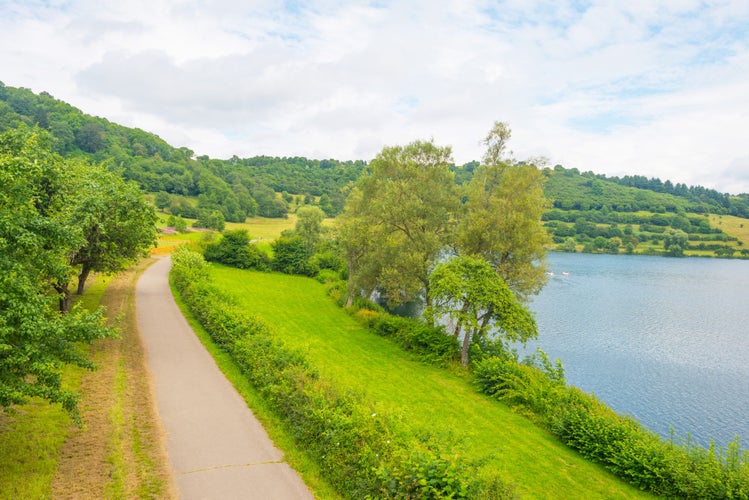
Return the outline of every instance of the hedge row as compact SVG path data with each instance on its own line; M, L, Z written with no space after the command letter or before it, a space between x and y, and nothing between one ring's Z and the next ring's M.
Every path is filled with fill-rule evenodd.
M179 248L173 255L172 279L179 293L194 315L219 346L230 354L245 376L260 392L269 405L284 421L298 444L318 463L323 474L333 487L345 498L401 498L418 499L441 498L509 498L514 494L498 477L489 473L481 473L479 465L465 461L455 451L457 443L445 443L393 416L380 414L359 394L343 393L321 378L302 353L284 346L275 336L272 327L261 319L249 315L235 306L211 284L205 262L200 254Z
M482 392L526 411L569 446L588 458L602 464L608 469L641 489L669 497L703 499L749 499L749 451L741 451L738 440L731 443L727 449L706 449L691 443L665 442L631 418L617 414L596 398L558 380L553 380L536 368L519 364L512 360L493 357L477 363L474 371L476 384Z

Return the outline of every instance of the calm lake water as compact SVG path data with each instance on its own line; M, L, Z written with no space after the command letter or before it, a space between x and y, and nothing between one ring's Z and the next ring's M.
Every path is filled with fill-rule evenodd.
M656 433L668 438L672 426L677 436L689 436L706 447L712 438L720 447L739 435L745 448L749 448L749 261L685 258L572 254L549 254L550 270L554 272L543 291L530 304L539 325L539 339L527 345L531 353L539 345L552 359L561 358L569 383L594 394L620 413L630 414Z

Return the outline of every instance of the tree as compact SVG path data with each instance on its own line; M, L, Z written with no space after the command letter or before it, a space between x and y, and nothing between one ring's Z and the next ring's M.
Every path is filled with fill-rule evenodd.
M345 218L349 224L354 223L366 238L356 238L357 251L363 250L357 259L347 259L350 264L355 263L357 267L350 268L354 282L373 282L392 306L415 298L423 293L428 302L429 274L448 243L452 224L458 204L456 189L449 167L451 152L450 147L439 147L432 142L416 141L405 146L385 147L370 164L368 171L357 182L356 201L348 204ZM366 273L367 279L361 279L361 273Z
M97 122L88 122L75 132L76 144L84 151L90 153L95 153L101 150L105 147L104 134L103 128Z
M684 256L684 251L688 245L688 234L681 230L670 229L665 233L664 244L664 249L669 256Z
M358 188L354 188L347 198L344 212L338 217L338 246L347 269L347 295L346 306L351 307L356 296L360 294L369 298L376 287L379 270L378 259L373 258L371 253L378 235L375 231L375 227L368 224L365 216L367 211L363 204L363 194Z
M571 253L575 253L577 249L577 244L574 238L568 236L562 244L558 245L557 250L559 251Z
M618 254L621 246L622 246L622 242L621 238L617 237L609 238L606 244L606 249L608 253Z
M462 339L461 361L464 367L469 364L469 350L471 343L492 334L513 342L524 342L537 336L536 323L531 313L520 303L504 281L498 277L490 264L483 259L465 256L457 256L437 266L431 274L431 282L430 293L432 297L431 305L425 310L425 315L433 321L438 318L448 316L454 326L452 334Z
M501 158L510 134L509 128L498 121L485 141L488 147L484 163L478 168L465 193L466 201L461 214L457 232L456 245L459 254L484 258L522 301L541 290L546 279L545 255L549 237L541 222L541 217L548 204L543 194L545 178L539 169L529 164L512 164L504 162Z
M494 165L509 162L512 152L505 154L508 143L511 137L511 129L507 123L496 121L492 128L482 142L486 147L486 151L483 158L484 164L489 165Z
M57 312L57 296L52 293L54 283L70 275L71 269L65 257L71 246L80 243L80 235L58 216L64 205L65 184L74 165L70 165L51 152L52 142L50 136L37 129L20 128L0 134L0 408L20 404L35 396L61 405L77 419L77 394L61 387L60 371L65 363L93 369L92 363L86 359L87 351L80 349L80 342L88 343L114 333L104 325L101 310L90 314L75 306L67 315Z
M325 214L322 209L316 206L307 205L299 207L296 213L297 217L297 221L295 225L295 233L303 238L311 254L314 253L316 245L319 241L322 230L322 223L325 218Z
M225 220L221 211L216 209L201 209L199 212L197 221L192 225L195 227L211 229L218 231L223 231L225 227Z
M157 216L153 207L144 198L138 186L132 182L127 182L117 175L100 166L81 165L71 177L70 188L70 198L74 201L68 211L67 223L82 236L81 244L74 247L69 254L69 265L79 267L77 293L81 295L90 272L114 273L122 270L147 254L148 250L156 244L156 228Z
M158 209L163 210L171 204L171 198L168 193L164 192L165 191L161 191L155 194L155 204Z

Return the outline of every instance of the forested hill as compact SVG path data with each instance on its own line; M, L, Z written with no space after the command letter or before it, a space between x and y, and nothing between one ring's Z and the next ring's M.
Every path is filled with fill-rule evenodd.
M699 186L688 187L684 184L673 184L670 180L662 181L657 178L648 178L640 176L609 177L591 172L580 173L576 168L567 169L558 165L547 172L546 196L553 202L554 208L565 210L599 210L606 209L621 212L649 211L658 213L669 212L684 212L702 214L708 213L733 215L744 218L749 218L749 194L733 196Z
M20 125L37 126L53 134L56 151L67 157L84 157L96 162L102 162L128 179L136 181L146 191L161 194L171 214L195 217L204 214L217 214L226 221L242 221L248 216L285 217L295 194L297 202L318 204L330 217L339 213L344 203L344 187L359 177L368 164L364 161L313 160L301 157L261 157L220 159L198 156L186 147L175 148L154 134L139 129L126 127L87 114L45 92L36 94L27 89L6 86L0 81L0 132ZM548 180L545 191L555 210L567 212L563 220L581 212L613 212L622 214L643 211L658 213L730 214L749 219L749 194L730 196L713 190L639 176L611 177L557 166L546 170ZM479 162L471 162L465 165L452 167L458 183L468 182ZM190 203L183 197L196 197L199 204Z
M316 203L330 216L336 215L342 208L344 201L343 186L358 178L366 165L365 161L310 160L305 158L259 157L241 159L236 157L226 160L211 159L206 156L195 156L194 152L185 147L175 148L157 136L139 129L125 127L87 114L45 92L36 94L27 89L9 87L0 82L0 132L23 125L38 126L52 134L56 151L66 157L85 157L96 163L104 162L113 170L120 171L125 178L136 181L146 191L172 194L170 210L173 214L194 217L207 213L218 213L227 221L244 221L248 216L284 217L289 209L290 196L277 196L283 191L301 196L300 202ZM186 201L183 196L198 197L198 206Z

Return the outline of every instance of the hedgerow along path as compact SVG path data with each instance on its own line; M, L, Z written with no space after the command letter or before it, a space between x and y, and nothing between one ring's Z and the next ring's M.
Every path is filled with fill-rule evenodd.
M138 282L136 296L139 328L147 351L149 367L153 377L157 405L167 436L167 451L180 498L255 499L309 499L313 497L296 472L290 468L238 393L226 379L195 335L175 303L168 284L170 260L165 258L158 261L147 269Z
M271 323L285 343L291 347L301 349L323 377L333 381L339 388L363 393L385 412L398 414L410 422L439 434L457 436L474 458L486 458L508 479L514 482L518 493L529 498L647 498L651 496L623 482L599 466L587 461L554 438L502 404L479 394L463 375L416 361L393 343L366 330L325 295L324 287L312 279L279 274L239 270L212 264L211 273L215 285L232 295L240 306Z

